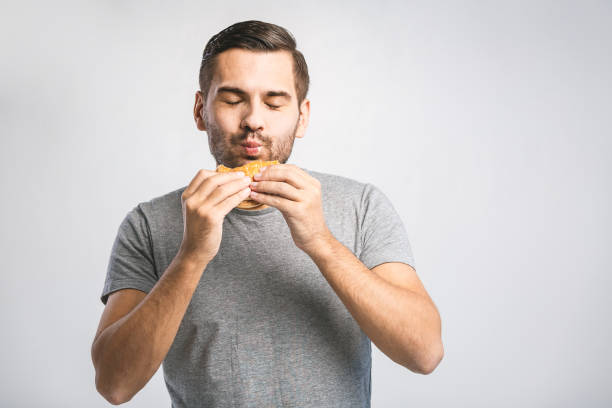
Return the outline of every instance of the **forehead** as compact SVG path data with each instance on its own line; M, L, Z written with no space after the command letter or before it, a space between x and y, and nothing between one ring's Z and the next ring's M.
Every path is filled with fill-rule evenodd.
M285 50L264 52L265 51L253 51L241 49L229 49L217 55L216 66L211 85L211 91L216 92L216 89L222 86L232 86L240 88L249 93L255 93L266 92L270 90L283 90L295 96L293 68L293 59L291 53Z

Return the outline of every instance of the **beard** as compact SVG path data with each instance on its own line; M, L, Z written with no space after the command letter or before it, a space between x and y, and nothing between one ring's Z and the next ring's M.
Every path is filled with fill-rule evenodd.
M207 129L209 149L216 162L217 167L221 164L227 167L233 168L241 166L251 161L258 160L270 161L277 160L282 164L286 163L291 154L299 122L299 115L293 130L286 134L276 137L271 137L260 132L246 131L236 134L226 134L212 121L208 123ZM247 138L256 140L261 143L260 153L252 156L244 153L241 145Z

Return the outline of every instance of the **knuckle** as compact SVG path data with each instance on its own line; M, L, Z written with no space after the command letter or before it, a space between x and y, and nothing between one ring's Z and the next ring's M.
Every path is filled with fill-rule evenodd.
M217 175L215 175L210 177L209 177L204 180L201 185L201 187L207 187L211 185L213 182L214 184L217 177Z
M217 187L219 185L218 180L215 175L204 180L199 188L210 193L210 191Z
M218 189L221 194L225 196L226 195L230 192L230 186L229 188L227 184L226 184L219 186Z
M211 174L211 171L204 169L200 169L198 172L196 177L201 179L205 179L210 178Z
M199 217L204 220L208 219L210 212L203 206L202 206L198 208L197 209L196 211Z
M193 199L187 198L185 201L185 205L186 209L190 211L194 211L197 208Z
M209 209L207 212L206 219L208 222L212 224L217 222L219 218L219 212L213 209Z

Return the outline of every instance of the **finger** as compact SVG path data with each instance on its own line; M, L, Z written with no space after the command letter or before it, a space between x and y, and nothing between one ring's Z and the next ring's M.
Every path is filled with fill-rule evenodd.
M215 174L205 179L198 187L192 196L194 201L200 203L207 199L216 189L225 184L232 181L239 180L245 177L244 172L231 172L221 173L215 172ZM218 199L215 203L219 201ZM236 191L232 191L232 193Z
M230 196L243 189L248 187L251 181L250 177L246 176L245 177L225 183L220 185L211 192L206 199L209 204L213 206L218 204L226 199Z
M252 191L249 197L251 199L266 205L276 208L282 212L289 212L291 205L295 205L295 202L279 196L271 195L264 193L260 193Z
M238 206L242 201L248 198L251 191L250 188L247 187L229 196L217 204L216 207L221 211L224 216L228 213L234 208Z
M204 169L200 169L196 174L184 191L182 195L184 199L189 198L197 189L202 182L207 178L211 176L216 172Z
M260 193L264 193L277 195L288 199L294 201L301 201L301 196L300 191L291 185L285 182L282 182L265 180L265 181L254 182L250 184L252 190Z
M290 167L305 183L315 186L319 184L320 182L306 171L298 166L297 166L293 164L287 164L285 165Z
M283 181L290 184L297 189L302 189L309 185L304 175L298 172L300 169L295 166L289 165L271 165L264 169L260 177L254 176L256 181L264 180Z

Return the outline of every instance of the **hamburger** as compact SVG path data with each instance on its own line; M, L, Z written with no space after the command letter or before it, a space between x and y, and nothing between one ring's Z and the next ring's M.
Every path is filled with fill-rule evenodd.
M231 168L221 165L216 168L216 172L235 172L242 171L246 176L250 177L252 181L255 174L259 173L262 167L271 166L269 165L279 164L278 160L268 161L257 160L239 167ZM261 206L263 204L251 199L246 199L238 204L237 208L246 209L252 209Z

